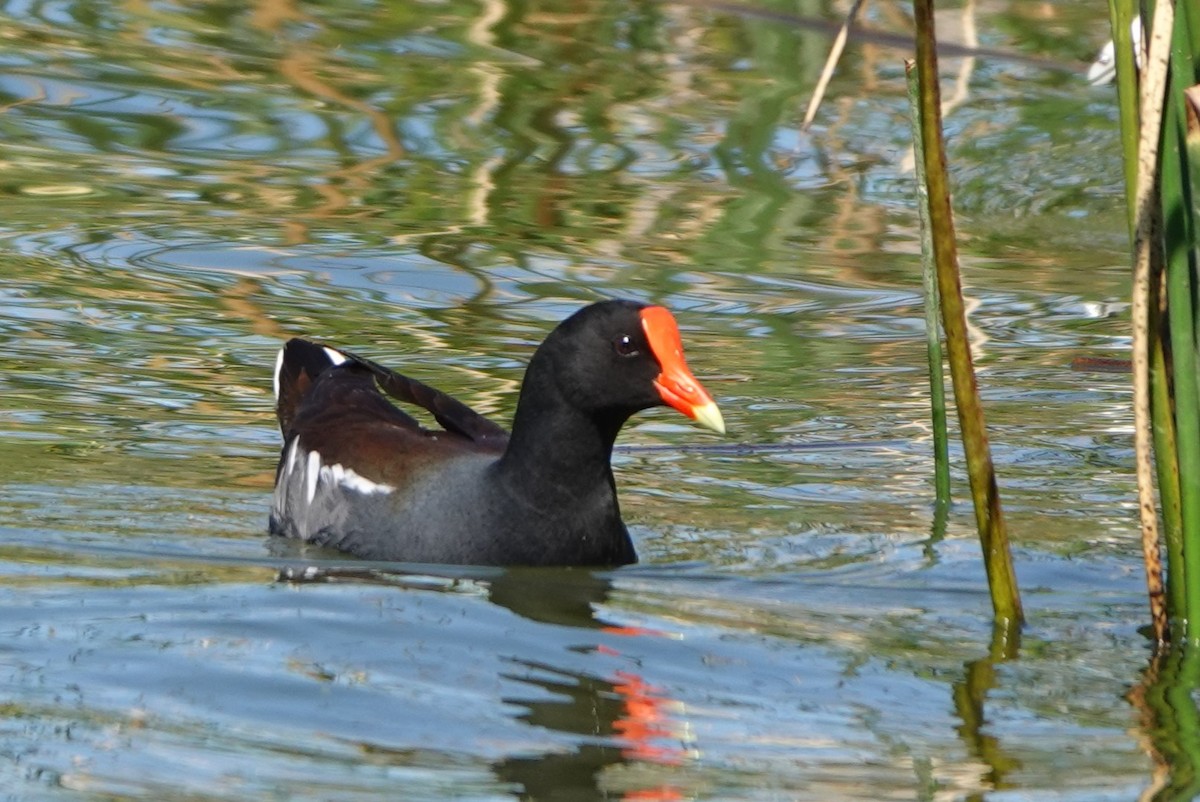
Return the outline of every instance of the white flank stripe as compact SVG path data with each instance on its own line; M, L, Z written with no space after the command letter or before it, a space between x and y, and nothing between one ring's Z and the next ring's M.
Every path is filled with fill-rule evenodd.
M395 488L387 484L374 482L356 473L353 469L347 468L343 469L341 464L334 466L336 470L344 472L338 481L345 488L367 495L376 494L385 494L393 492Z
M289 477L294 470L299 449L299 436L297 435L292 441L289 447L287 460L284 471L284 478Z
M333 466L320 466L320 477L322 481L331 484L335 484L342 489L365 495L382 494L390 493L394 490L392 486L367 479L349 468L345 468L340 464L334 464Z
M311 504L314 500L317 485L321 470L320 455L316 450L308 453L305 479L306 479L307 504Z
M338 366L348 361L348 358L340 352L330 347L323 347L324 352L329 359L333 366Z
M278 352L273 377L274 397L278 403L281 388L280 379L284 358L284 349L282 347Z

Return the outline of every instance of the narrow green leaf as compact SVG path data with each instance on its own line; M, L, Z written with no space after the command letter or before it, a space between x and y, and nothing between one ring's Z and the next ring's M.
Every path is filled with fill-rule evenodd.
M942 352L939 321L940 307L929 220L929 206L923 158L924 147L920 119L919 84L913 61L906 61L905 65L915 159L914 166L920 229L927 354L930 389L931 421L934 457L935 503L943 507L949 505L951 500L951 483L948 446L949 440Z

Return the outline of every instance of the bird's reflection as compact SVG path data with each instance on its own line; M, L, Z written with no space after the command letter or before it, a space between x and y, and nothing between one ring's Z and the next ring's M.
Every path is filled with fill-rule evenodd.
M683 763L688 754L682 743L683 728L668 712L678 706L636 672L618 671L602 679L528 661L513 661L524 671L509 676L550 692L551 699L540 694L536 699L508 698L504 701L526 709L519 718L533 726L583 736L574 750L564 753L547 753L525 756L510 756L492 765L498 778L522 787L521 800L585 800L589 799L670 800L683 799L682 790L668 782L631 782L631 771L617 778L621 767L638 763L672 767Z
M638 672L627 667L593 674L520 657L511 657L504 677L531 687L531 694L506 697L501 701L524 710L516 717L529 725L575 736L573 750L509 755L491 766L498 780L518 786L517 797L523 800L683 800L682 790L668 782L653 781L689 759L690 750L683 735L686 729L673 713L682 707ZM300 561L279 571L280 582L355 582L419 588L452 589L464 581L486 588L488 600L534 622L577 629L581 638L571 651L602 656L607 666L622 659L620 644L624 638L663 637L651 630L613 625L597 615L614 590L609 575L581 569L468 569L423 566L417 571L381 568L377 564L346 562L315 567ZM633 772L620 769L635 765L661 767L661 771Z

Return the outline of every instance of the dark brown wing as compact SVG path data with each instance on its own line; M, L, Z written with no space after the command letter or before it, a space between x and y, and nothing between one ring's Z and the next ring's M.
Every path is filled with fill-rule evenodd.
M277 415L285 438L292 429L298 412L319 375L332 368L345 370L345 379L360 386L360 392L355 394L393 424L424 432L416 420L390 404L370 403L361 392L361 379L352 375L364 371L369 372L378 388L396 400L415 405L429 412L444 430L461 436L474 443L489 450L502 450L509 436L506 430L456 399L430 386L347 351L300 338L295 338L287 342L281 351L276 370Z
M502 427L451 396L419 381L391 370L376 363L345 351L340 351L350 359L371 371L380 388L388 395L397 400L415 405L429 412L445 430L459 434L480 445L493 447L506 445L510 434Z

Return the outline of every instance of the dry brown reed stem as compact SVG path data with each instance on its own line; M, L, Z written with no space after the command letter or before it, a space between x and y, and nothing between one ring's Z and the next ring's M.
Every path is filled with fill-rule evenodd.
M800 129L805 132L810 126L814 119L845 46L850 28L865 0L854 0L844 22L836 36L809 104L803 121Z
M1161 269L1151 269L1161 211L1155 190L1161 122L1167 75L1167 64L1174 13L1173 0L1161 0L1156 5L1147 64L1141 80L1140 135L1136 194L1135 257L1132 298L1134 420L1135 424L1135 458L1143 554L1154 635L1159 644L1165 643L1168 636L1168 623L1163 582L1162 562L1154 484L1150 382L1151 314L1152 282Z

